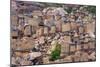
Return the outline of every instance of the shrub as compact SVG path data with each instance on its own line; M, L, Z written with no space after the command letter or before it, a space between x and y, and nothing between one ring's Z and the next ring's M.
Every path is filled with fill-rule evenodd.
M55 60L59 59L60 57L61 49L61 45L57 43L53 45L56 45L55 49L51 52L51 58L50 59L54 61Z

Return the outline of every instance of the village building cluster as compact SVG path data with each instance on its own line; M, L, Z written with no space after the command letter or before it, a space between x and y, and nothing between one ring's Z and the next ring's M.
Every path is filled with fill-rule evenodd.
M89 13L85 8L88 6L81 6L79 5L76 7L73 6L73 12L72 10L69 14L67 11L66 12L64 6L62 7L54 7L56 6L49 7L49 6L44 8L40 7L40 8L35 7L34 8L34 4L26 2L20 2L12 1L12 4L11 9L12 7L11 14L11 39L11 64L14 65L22 65L20 66L27 65L31 65L48 64L57 63L70 62L74 62L95 61L96 59L96 51L95 53L96 46L95 37L96 33L95 29L96 23L96 18L95 14L93 14ZM61 51L60 58L54 61L50 61L50 51L54 45L51 44L55 42L56 40L60 45L61 43ZM37 3L35 6L38 6L38 4L42 6L42 4L41 3ZM30 6L30 9L27 8Z

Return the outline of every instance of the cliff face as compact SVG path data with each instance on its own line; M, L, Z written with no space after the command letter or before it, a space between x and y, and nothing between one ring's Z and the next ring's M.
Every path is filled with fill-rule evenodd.
M95 27L96 21L95 10L95 6L82 5L68 4L63 4L49 3L25 1L18 1L12 0L11 3L11 57L12 65L30 65L49 64L53 63L72 62L91 61L95 61L96 57L95 54L96 56L95 48L96 50L95 43ZM59 47L57 46L52 42L57 41L57 45L58 44L61 46ZM53 58L53 60L50 59Z

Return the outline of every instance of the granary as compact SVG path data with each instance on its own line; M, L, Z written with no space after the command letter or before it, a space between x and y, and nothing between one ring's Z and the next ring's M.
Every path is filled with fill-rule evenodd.
M42 11L38 10L34 10L32 13L32 16L43 16L43 15Z
M18 15L18 21L19 25L24 26L25 22L24 21L24 15Z
M27 36L31 36L32 34L32 26L28 25L27 24L24 28L24 35Z
M36 35L39 36L43 35L44 33L44 27L43 26L39 26L39 27L36 31Z
M49 34L49 28L48 27L44 27L44 34L47 35Z
M62 56L68 55L70 48L69 50L70 46L70 43L69 45L70 40L70 36L61 36L59 40L58 40L61 45L61 56Z
M62 30L62 22L59 20L54 22L57 22L55 23L56 27L56 31L59 32L63 31Z
M28 25L28 21L30 17L26 16L24 16L24 19L25 25Z
M77 51L76 50L76 46L75 43L70 43L70 53L73 52Z
M72 38L71 41L76 44L80 43L79 42L79 38L77 37L70 37Z
M56 31L56 27L55 26L51 26L50 33L55 33Z
M62 43L61 46L61 56L65 56L69 54L69 45L70 47L69 43Z
M77 30L77 24L74 20L73 22L70 22L71 30Z
M79 42L76 46L76 51L80 51L82 48L82 46Z
M88 33L90 35L94 33L95 31L95 24L93 23L86 23L85 26L85 33Z
M32 26L32 35L36 34L36 27Z
M70 23L63 23L62 26L62 32L70 31L71 29Z
M12 39L10 39L11 41L11 46L15 45L17 43L17 39L10 38Z
M19 34L19 31L17 30L12 30L11 33L12 38L18 38Z
M11 24L15 26L18 26L18 16L16 15L12 15L11 18Z
M87 44L89 44L89 49L95 49L96 47L96 43L93 41L91 41Z
M85 50L89 49L89 44L88 43L84 43L83 45L82 43L83 50Z
M78 33L80 34L84 33L84 26L79 26L78 29Z
M69 36L65 35L64 37L63 35L64 41L66 41L68 43L72 42L71 41L71 36Z
M28 18L28 24L32 26L37 27L38 26L40 22L39 23L38 18Z

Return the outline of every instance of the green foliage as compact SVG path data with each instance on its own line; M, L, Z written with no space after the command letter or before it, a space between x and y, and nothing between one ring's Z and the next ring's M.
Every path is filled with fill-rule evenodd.
M61 45L57 43L53 45L56 45L55 49L51 52L51 60L56 60L60 58L61 49Z
M88 6L87 9L90 13L95 14L96 14L96 6Z
M45 9L47 7L62 7L62 4L54 3L41 3L45 5Z
M89 8L88 6L88 11L94 14L96 13L96 7L94 6L90 6Z
M66 12L71 13L73 11L71 7L67 9L65 9Z

